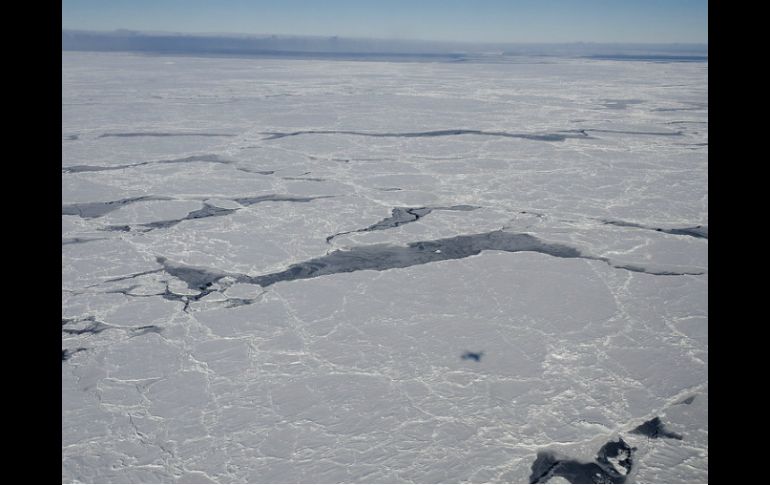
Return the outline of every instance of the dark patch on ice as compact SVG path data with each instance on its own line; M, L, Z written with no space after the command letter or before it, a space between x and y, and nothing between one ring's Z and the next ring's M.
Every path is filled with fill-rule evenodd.
M174 200L168 197L150 196L137 197L122 199L114 201L82 203L62 205L62 215L74 215L86 219L97 218L122 207L129 204L144 201Z
M679 120L677 121L673 121L667 122L664 124L707 124L710 122L706 121L688 120Z
M683 400L676 404L684 404L689 405L693 403L696 396L694 395Z
M660 231L676 235L682 235L700 238L708 239L708 226L704 226L698 225L698 226L686 228L660 229Z
M466 351L461 357L462 360L474 360L479 363L484 353L482 352L474 352Z
M130 232L132 228L128 225L109 225L107 226L99 229L99 230L104 231L125 232Z
M320 178L316 178L306 177L308 178L302 177L282 177L283 180L298 181L310 181L321 182L326 181L326 179Z
M429 214L434 210L467 211L478 209L478 206L464 205L457 205L446 207L441 206L435 207L399 207L392 209L392 213L391 217L386 218L377 223L362 229L338 233L326 238L326 242L330 243L332 239L340 235L381 230L397 227L404 224L416 221Z
M95 335L113 327L96 320L93 316L82 319L62 319L62 332L67 334L74 335L90 334ZM70 325L75 325L78 324L83 324L78 328L63 328Z
M133 336L137 336L144 335L149 333L153 333L162 334L162 328L155 325L150 325L129 329Z
M384 191L399 191L403 190L402 188L394 187L390 188L380 188L377 190Z
M156 258L157 262L163 266L162 270L171 275L185 282L190 289L206 292L213 284L223 278L230 276L239 279L243 278L243 275L222 272L218 272L198 267L187 266L170 262L164 257L160 256ZM175 295L181 297L180 295Z
M703 110L707 109L707 106L697 106L699 107L686 108L682 107L678 108L655 108L650 111L659 112L664 112L687 111L696 111Z
M303 197L271 194L269 195L237 198L231 199L238 203L245 206L250 206L259 203L271 201L280 202L298 202L302 203L309 202L319 199L332 198L336 196L325 196Z
M608 133L623 134L638 135L661 136L681 136L684 134L680 131L674 132L659 132L637 131L616 130L584 128L585 129L573 130L568 131L575 132L579 132L584 133L591 132Z
M498 250L510 252L533 251L551 255L555 257L601 259L583 255L576 249L565 245L546 243L529 234L514 234L501 231L494 231L487 233L457 236L438 240L413 242L405 246L382 244L355 247L345 251L338 250L321 257L292 265L284 271L248 278L249 282L265 287L279 282L313 278L326 275L366 270L382 271L397 268L402 268L434 262L464 258L480 254L483 250Z
M226 164L232 164L236 162L224 159L216 155L197 155L176 159L161 160L140 162L131 164L118 165L112 166L101 166L79 165L64 167L62 169L62 173L96 172L101 171L123 170L123 169L149 165L154 164L173 164L180 163L203 162Z
M275 173L275 171L273 170L268 170L270 171L265 170L261 171L257 170L253 170L241 167L237 167L237 171L238 170L249 173L253 173L261 175L271 175Z
M107 283L127 280L136 278L141 276L158 273L163 271L163 267L159 269L151 270L132 274L125 276L118 277L106 280L104 281Z
M262 140L272 140L287 137L311 134L334 134L351 135L373 137L399 137L403 138L436 137L464 135L475 135L492 136L554 142L559 141L563 141L569 138L585 138L589 135L581 135L581 136L557 133L546 133L542 134L524 133L516 133L462 129L455 129L451 130L440 130L420 132L384 133L351 131L343 130L307 130L292 132L264 132L261 134L270 135Z
M618 438L618 441L608 441L599 451L596 460L599 464L612 469L625 476L629 474L633 466L633 452L637 449L627 444L622 438ZM616 465L609 460L616 459L621 468L619 470Z
M677 433L671 432L667 430L659 417L655 417L633 429L630 433L643 435L654 439L661 438L669 438L678 440L682 440L683 436Z
M105 231L110 231L129 232L133 231L142 232L147 232L158 229L163 229L172 227L184 221L213 217L225 216L234 213L242 208L236 208L230 209L218 207L204 202L204 207L189 213L184 217L177 219L165 220L133 225L108 225L98 230ZM304 203L313 201L318 199L331 198L336 196L326 196L304 197L271 194L262 196L236 198L232 200L244 206L248 206L263 202L295 202Z
M231 209L223 208L206 203L205 203L203 208L191 212L184 218L181 220L190 220L210 217L214 217L219 216L228 215L240 209Z
M539 451L536 459L532 466L532 472L529 479L531 483L545 483L555 476L561 477L572 483L615 483L620 484L625 483L633 465L633 454L636 448L631 447L620 437L617 441L611 441L605 444L598 452L595 461L586 463L572 459L559 457L556 453L548 451Z
M308 155L307 158L310 160L329 161L333 161L343 163L350 163L352 159L344 158L331 158L312 156ZM378 159L370 158L357 158L356 161L383 161L388 159L384 159L376 158Z
M572 247L556 243L546 243L531 235L510 233L499 230L486 233L458 236L437 240L413 242L405 246L382 244L355 247L349 250L337 250L317 258L291 265L284 271L239 280L266 287L279 282L313 278L326 275L367 270L381 271L418 265L447 260L460 259L480 254L483 250L496 250L510 252L531 251L562 258L578 258L601 261L615 268L654 275L669 276L702 275L704 272L687 272L657 271L631 265L617 265L607 258L587 255Z
M204 155L197 155L176 159L160 160L156 161L142 162L139 164L173 164L180 163L203 162L226 164L232 164L236 163L236 161L224 159L214 154L208 154Z
M187 312L191 303L199 300L219 290L212 288L213 282L205 284L205 287L195 288L201 291L194 295L181 295L170 291L167 284L165 291L158 296L160 296L167 300L181 302L184 304L183 311Z
M199 301L209 295L216 292L222 291L223 287L214 287L214 283L219 281L219 278L215 281L210 281L192 289L199 290L198 294L186 295L179 294L171 291L167 282L164 292L152 294L143 294L139 295L130 293L130 289L118 290L112 291L112 293L122 293L128 296L137 297L154 297L159 296L169 301L180 302L184 304L183 311L188 312L191 303ZM222 302L226 308L230 308L252 304L259 300L259 298L228 298ZM152 332L161 333L162 329L156 326L146 326L134 330L143 330L139 335ZM244 276L239 275L240 280L244 280ZM195 271L195 268L186 268ZM173 273L172 276L177 276Z
M370 231L379 230L396 227L406 223L415 221L428 214L431 213L432 209L424 207L420 207L416 208L394 208L392 211L392 216L366 228L360 231Z
M663 228L647 226L636 223L617 220L601 220L605 224L623 227L631 227L656 231L674 235L681 235L699 238L708 239L708 226L698 225L693 227L677 228L671 228L667 229Z
M69 173L92 172L105 171L114 170L118 170L129 167L137 166L139 164L134 164L130 165L125 165L110 167L97 166L79 165L64 167L62 169L62 173Z
M210 287L211 285L205 288L197 288L201 290L197 295L184 295L175 293L171 291L167 284L164 292L152 296L160 296L165 299L169 301L181 302L185 304L185 310L189 304L190 299L200 295L205 296L209 294L214 291Z
M234 137L238 135L232 134L210 133L181 133L159 132L132 132L128 133L109 133L100 135L98 138L113 137L187 137L191 136L206 137Z
M481 208L480 206L476 206L464 204L458 204L460 205L446 206L436 206L431 208L434 210L461 211L472 211Z
M510 252L536 252L562 258L578 258L601 261L615 268L655 275L700 275L705 273L657 271L631 265L617 265L607 258L587 255L572 247L556 243L548 243L528 234L516 234L499 230L486 233L456 236L443 239L413 242L405 246L382 244L355 247L349 250L337 250L320 257L291 265L284 271L257 276L221 272L171 263L164 257L157 257L157 261L164 268L109 280L118 281L156 272L163 271L187 283L188 288L202 292L194 297L177 295L167 291L164 297L181 301L185 298L198 299L213 291L210 287L216 282L230 276L234 281L258 285L264 288L279 282L314 278L327 275L367 270L381 271L449 260L460 259L480 254L483 250L496 250Z
M183 311L187 312L188 309L191 302L200 300L202 298L218 290L211 287L213 284L203 289L199 289L199 293L191 295L185 295L176 293L170 290L168 282L166 282L166 286L163 292L159 293L139 294L132 293L131 291L140 285L136 285L128 288L111 290L105 293L122 294L129 297L140 298L147 298L159 296L166 300L176 302L180 302L184 304ZM156 333L160 333L159 329Z
M326 242L330 243L332 239L340 235L363 232L367 232L392 228L397 227L403 224L416 221L422 217L431 213L432 209L424 207L409 208L403 207L393 208L391 217L385 218L379 222L365 228L351 231L341 232L333 235L326 238Z
M140 287L142 285L133 285L127 288L121 288L105 291L106 294L122 294L126 296L139 297L150 296L148 295L140 295L132 294L131 291L136 288ZM156 271L159 272L160 270Z
M654 270L639 266L635 265L628 264L626 265L611 265L615 268L620 269L624 269L632 272L636 272L660 276L694 276L706 274L703 272L680 272L660 270Z
M187 220L192 220L213 217L226 216L240 209L231 209L221 208L204 202L204 207L200 209L190 212L183 218L139 224L136 226L140 228L148 228L143 232L145 232L155 229L168 228Z
M84 348L80 347L81 348L71 349L62 349L62 362L63 362L69 359L75 353L87 350L88 349Z
M65 140L72 141L80 139L78 134L72 134L74 135L69 135L63 138Z
M536 252L562 258L578 258L601 261L615 268L655 275L699 275L704 273L657 271L631 265L618 265L606 258L587 255L572 247L556 243L548 243L528 234L516 234L499 230L486 233L456 236L443 239L413 242L403 246L380 244L355 247L349 250L337 250L320 257L291 265L284 271L257 276L229 273L171 263L164 257L156 257L157 261L163 268L112 279L107 282L129 279L146 274L163 271L185 282L189 288L202 292L192 297L174 294L168 291L162 295L169 299L182 301L186 298L196 300L214 291L211 285L226 277L231 277L234 281L260 285L264 288L279 282L314 278L327 275L367 270L381 271L418 265L441 261L459 259L477 255L486 250L494 250L510 252Z
M601 221L605 224L621 227L628 227L648 229L654 229L637 223L618 220L605 220L607 219Z
M644 102L643 100L633 99L624 100L622 99L614 100L616 99L604 99L602 105L609 109L616 109L621 110L626 109L629 105L640 104Z
M180 294L170 290L169 281L164 281L165 285L164 291L159 293L145 293L137 294L131 292L142 285L136 285L126 288L110 290L104 293L116 293L135 298L147 298L160 297L166 300L183 303L183 311L187 312L191 303L199 301L212 293L223 292L233 283L237 281L247 281L247 276L235 274L225 275L230 277L230 281L221 281L222 275L207 270L176 264L171 265L165 262L167 268L171 266L170 271L167 271L170 275L179 278L181 272L186 277L182 280L187 282L189 287L199 293L191 294ZM259 301L262 294L254 298L247 298L227 297L216 302L222 304L227 308L249 305ZM152 332L161 333L163 328L153 325L129 329L137 335L141 335ZM165 271L165 268L156 271ZM186 281L192 279L192 282Z
M66 328L62 328L63 333L74 335L91 334L97 334L108 329L121 329L118 327L114 327L95 320L93 316L80 319L68 319L62 318L62 327L82 323L88 324L79 329ZM131 333L135 336L153 332L156 333L161 333L162 329L155 325L148 325L124 330ZM152 296L150 295L133 295L127 292L131 289L111 291L106 293L122 293L131 296Z
M176 225L186 219L182 218L182 219L159 221L149 223L139 224L135 226L136 230L143 232L148 232L152 230L159 229L168 228L172 227ZM115 226L108 226L108 230L114 230L113 227Z
M63 238L62 241L62 245L80 244L94 241L105 240L105 238L82 238L76 237L74 238Z
M536 459L532 466L532 472L529 479L531 484L546 483L554 476L562 477L571 483L585 484L592 483L625 483L625 477L616 477L610 474L597 464L592 462L584 463L575 460L567 459L558 459L555 454L548 452L540 451L537 455Z
M158 161L142 162L142 164L156 163L159 164L173 164L180 163L201 162L205 162L225 164L232 164L236 162L222 158L217 155L211 154L205 155L196 155L177 159L159 160Z
M225 302L225 307L232 308L241 306L250 305L254 303L260 299L258 298L253 298L249 299L245 298L228 298Z

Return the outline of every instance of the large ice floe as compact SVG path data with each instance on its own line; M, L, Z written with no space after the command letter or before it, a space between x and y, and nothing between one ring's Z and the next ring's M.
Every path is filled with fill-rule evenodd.
M482 482L555 483L706 482L708 473L708 106L707 63L522 57L510 62L378 62L231 58L63 52L62 57L62 476L63 482L184 483Z

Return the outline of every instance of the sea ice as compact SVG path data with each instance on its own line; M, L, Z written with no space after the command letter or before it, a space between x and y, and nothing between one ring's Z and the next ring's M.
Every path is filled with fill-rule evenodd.
M708 101L708 62L646 62L639 60L522 58L513 63L395 62L180 57L63 51L62 56L62 482L314 482L512 482L578 480L593 472L610 481L706 482L708 478Z

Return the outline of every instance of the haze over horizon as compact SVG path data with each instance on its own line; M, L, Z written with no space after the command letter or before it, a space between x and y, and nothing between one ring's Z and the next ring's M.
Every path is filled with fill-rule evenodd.
M169 32L192 34L310 36L486 44L548 44L555 43L708 44L708 0L674 0L665 2L634 0L615 2L604 0L587 0L579 2L564 0L535 1L523 0L512 2L497 0L427 0L417 3L400 0L381 2L366 0L330 0L323 2L310 2L306 0L226 0L211 2L199 0L127 1L100 2L93 0L63 0L62 5L62 30Z
M152 32L121 29L106 32L62 29L62 51L129 52L152 54L183 55L267 56L271 57L379 60L489 61L498 62L511 56L609 57L617 59L697 61L708 61L708 48L707 44L669 43L493 43L432 41L407 39L355 38L351 37L221 33L215 34L168 32Z

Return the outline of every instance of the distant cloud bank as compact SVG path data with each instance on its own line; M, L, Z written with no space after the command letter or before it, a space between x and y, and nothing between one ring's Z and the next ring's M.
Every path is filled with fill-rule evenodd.
M554 44L482 44L376 39L364 39L327 37L262 35L157 33L120 30L109 32L62 30L62 51L115 51L163 54L198 55L261 56L310 58L375 59L431 59L449 61L488 60L503 59L510 56L539 56L586 57L598 59L663 61L707 61L707 44L608 44L586 43Z

